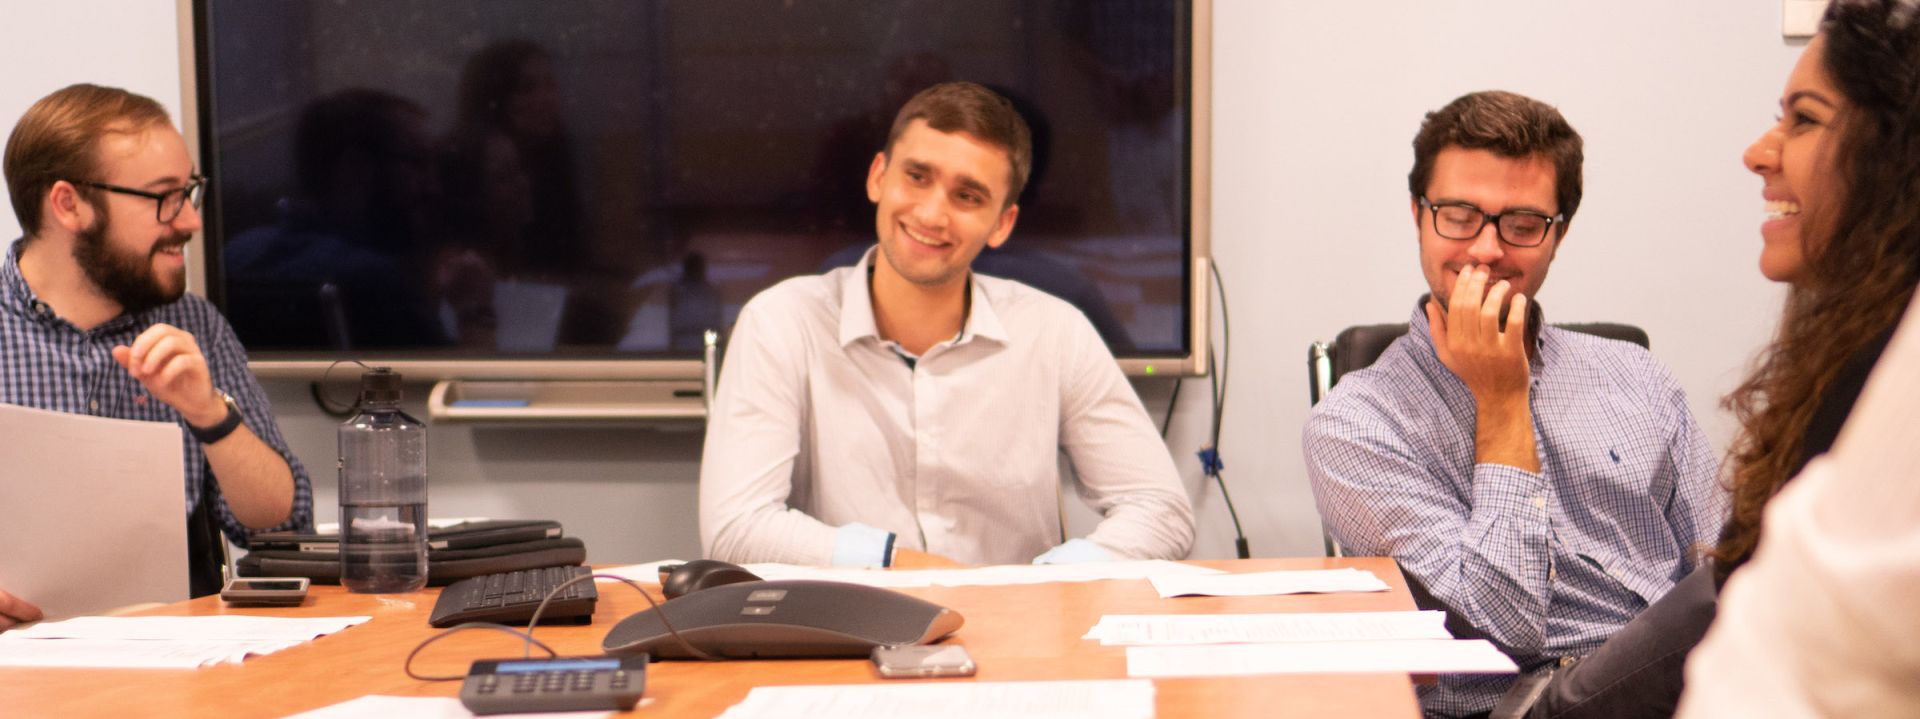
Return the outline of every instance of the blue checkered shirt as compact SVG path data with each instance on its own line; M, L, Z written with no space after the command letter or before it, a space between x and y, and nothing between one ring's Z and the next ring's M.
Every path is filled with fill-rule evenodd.
M1329 532L1350 554L1392 556L1454 614L1483 632L1525 670L1591 651L1696 567L1696 553L1716 537L1727 510L1711 449L1694 421L1678 384L1647 351L1636 345L1544 326L1538 336L1529 393L1542 472L1475 462L1475 401L1465 385L1436 356L1424 311L1416 306L1408 334L1394 342L1371 367L1349 373L1315 409L1304 430L1304 450L1318 509ZM1437 684L1419 688L1424 709L1432 715L1451 716L1488 711L1514 679L1506 675L1443 675Z
M186 468L182 522L205 494L224 535L243 548L250 533L280 530L306 530L312 526L312 496L308 474L288 447L275 422L265 392L247 366L243 348L227 323L207 300L191 294L169 304L132 315L122 315L85 332L55 314L34 295L18 267L18 242L3 252L4 262L0 264L0 403L103 417L173 423L180 426ZM154 398L111 357L112 347L130 344L142 332L156 323L170 324L193 334L206 357L214 385L234 397L248 428L287 460L296 485L290 519L275 527L251 531L234 518L222 495L200 444L186 429L186 424L172 407Z

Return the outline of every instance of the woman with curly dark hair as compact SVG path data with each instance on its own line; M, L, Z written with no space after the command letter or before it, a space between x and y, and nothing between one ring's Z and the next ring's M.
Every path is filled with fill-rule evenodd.
M1789 80L1780 123L1747 150L1746 165L1765 179L1769 219L1763 226L1762 273L1791 287L1777 336L1760 357L1758 368L1726 400L1742 428L1728 456L1734 511L1715 556L1720 580L1747 560L1757 543L1763 506L1809 459L1827 450L1920 281L1920 17L1920 4L1909 0L1872 0L1835 2Z
M1671 716L1681 691L1683 662L1714 618L1719 585L1754 554L1765 504L1814 457L1828 451L1920 282L1920 0L1835 0L1786 82L1778 121L1748 148L1743 159L1749 170L1762 178L1766 213L1759 264L1762 275L1789 287L1776 337L1759 355L1753 373L1725 399L1741 426L1724 465L1732 496L1732 512L1710 566L1684 580L1591 655L1556 673L1529 716Z

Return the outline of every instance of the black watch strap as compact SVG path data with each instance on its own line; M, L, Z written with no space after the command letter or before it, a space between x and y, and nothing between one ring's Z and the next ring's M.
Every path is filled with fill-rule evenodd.
M189 431L202 445L209 445L220 441L228 436L243 423L243 417L238 408L236 402L230 395L223 392L222 398L227 410L226 416L218 423L212 426L203 428L187 425Z

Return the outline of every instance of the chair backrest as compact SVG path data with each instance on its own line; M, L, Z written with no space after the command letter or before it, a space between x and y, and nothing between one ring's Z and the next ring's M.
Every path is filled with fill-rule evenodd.
M1308 358L1310 405L1316 405L1345 374L1371 365L1396 340L1410 330L1407 323L1352 326L1339 333L1333 343L1317 342L1310 344ZM1644 330L1632 325L1616 323L1567 323L1553 325L1558 328L1637 344L1644 348L1650 348L1650 338ZM1342 556L1343 550L1330 534L1323 534L1327 556Z
M1371 366L1391 343L1410 330L1407 323L1352 326L1339 333L1333 343L1315 342L1309 348L1310 405L1317 404L1340 378L1349 372ZM1556 324L1556 328L1612 339L1630 342L1650 349L1650 338L1642 328L1626 324L1597 322Z

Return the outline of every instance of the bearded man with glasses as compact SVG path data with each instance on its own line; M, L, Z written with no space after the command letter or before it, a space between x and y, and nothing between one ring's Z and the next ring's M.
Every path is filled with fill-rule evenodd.
M24 234L0 260L0 402L63 412L178 424L181 430L185 461L185 502L172 507L187 523L193 596L217 593L221 585L220 533L243 548L252 534L312 527L310 481L275 425L265 393L247 367L244 351L229 326L206 299L186 294L185 247L202 224L199 210L205 179L195 172L183 138L157 101L122 90L82 84L59 90L33 105L15 126L5 147L4 172L12 204ZM0 590L0 629L40 617L40 607Z
M1426 117L1415 139L1409 203L1429 290L1412 311L1410 328L1371 367L1348 373L1315 409L1303 433L1309 476L1326 529L1351 554L1391 556L1452 620L1489 639L1529 672L1565 664L1591 651L1694 569L1719 532L1727 500L1715 480L1716 462L1676 380L1641 346L1548 327L1535 300L1581 200L1582 139L1553 107L1513 93L1490 91L1465 95ZM1485 715L1515 680L1511 675L1443 675L1437 684L1419 687L1423 707L1431 716Z

